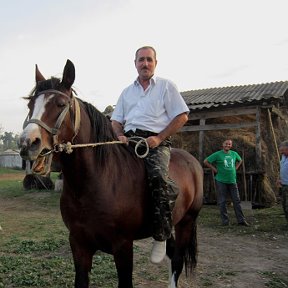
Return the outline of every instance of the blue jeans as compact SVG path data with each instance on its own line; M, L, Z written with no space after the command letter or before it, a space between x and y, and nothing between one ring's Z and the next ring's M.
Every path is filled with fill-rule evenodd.
M281 188L282 197L281 201L282 199L282 205L286 220L288 221L288 187L287 185L283 185Z
M229 221L226 204L227 199L227 195L229 192L232 201L235 214L238 223L241 223L245 221L245 217L244 217L240 203L241 202L238 188L237 183L233 184L229 184L220 182L216 180L217 192L217 198L218 204L220 208L220 214L222 222L224 225L229 223Z

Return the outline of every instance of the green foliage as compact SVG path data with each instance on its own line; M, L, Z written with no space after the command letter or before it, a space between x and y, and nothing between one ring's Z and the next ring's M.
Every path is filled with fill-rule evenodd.
M1 142L0 143L0 151L4 151L8 149L16 149L18 148L18 144L19 136L18 134L14 134L13 132L3 132L3 135L1 132L0 138Z
M6 252L14 253L19 254L30 254L35 252L42 253L58 251L56 250L61 247L65 244L66 240L62 239L48 238L40 241L32 240L22 240L18 238L14 237L16 238L11 238L11 240L7 243L6 243L2 249Z

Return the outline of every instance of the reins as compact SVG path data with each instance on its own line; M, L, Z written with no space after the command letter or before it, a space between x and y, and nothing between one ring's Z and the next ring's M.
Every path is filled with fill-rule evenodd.
M71 154L75 148L85 148L89 147L93 148L99 146L115 144L127 144L123 142L115 140L116 141L100 142L95 143L79 144L72 144L71 142L63 143L58 144L54 145L54 149L52 149L46 153L39 155L43 157L47 156L50 154L55 153L64 152L68 154ZM138 158L144 158L148 155L149 151L149 146L145 138L139 137L140 136L136 136L134 137L128 137L128 142L131 142L136 143L134 150L135 153ZM141 154L138 153L138 149L140 145L145 146L146 150L145 153ZM136 140L134 139L138 139L138 141Z

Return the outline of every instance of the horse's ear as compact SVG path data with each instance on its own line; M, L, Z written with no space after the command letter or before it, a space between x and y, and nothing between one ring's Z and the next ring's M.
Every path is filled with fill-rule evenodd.
M47 80L45 78L41 73L38 68L38 66L36 63L35 68L35 79L37 84L39 81Z
M74 82L75 78L75 68L73 63L68 59L64 68L62 82L61 82L64 86L66 89L70 89Z

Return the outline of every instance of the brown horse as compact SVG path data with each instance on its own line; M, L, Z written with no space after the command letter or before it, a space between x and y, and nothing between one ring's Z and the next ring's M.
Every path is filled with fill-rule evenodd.
M133 240L150 237L152 232L152 218L151 197L147 188L145 170L143 160L137 157L129 145L113 144L117 140L109 120L93 106L75 97L72 87L75 77L75 69L73 63L68 59L64 69L62 80L55 78L45 80L36 65L36 86L29 97L29 112L24 129L20 137L21 154L24 159L35 160L34 171L41 174L50 162L45 160L51 155L61 163L64 177L64 185L60 203L63 220L70 232L69 237L76 272L75 279L75 287L89 287L89 272L92 267L92 258L96 251L100 250L113 255L118 275L118 288L133 288L132 280L133 260ZM173 212L173 221L175 232L167 242L167 252L170 268L169 287L176 287L185 262L186 273L196 266L197 252L196 219L202 205L203 189L203 173L201 165L193 156L181 149L172 149L169 175L177 184L180 192L177 198ZM71 149L68 142L85 147ZM92 148L84 144L98 142L99 146Z

